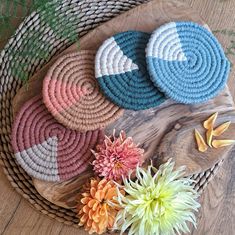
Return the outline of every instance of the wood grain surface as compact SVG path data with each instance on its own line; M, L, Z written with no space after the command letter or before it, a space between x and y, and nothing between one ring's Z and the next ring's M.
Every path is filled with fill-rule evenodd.
M235 166L235 151L233 151L218 172L215 178L207 188L201 198L202 206L198 219L198 230L192 230L191 234L202 235L207 234L214 235L218 235L222 234L227 235L234 235L234 226L235 218L234 214L235 200L235 183L234 185L235 175L233 169ZM0 234L71 234L88 234L80 230L79 232L75 229L61 224L42 215L30 207L24 199L13 190L2 171L0 171L0 185L1 189L0 194L1 203L0 208ZM235 14L234 16L235 2L231 0L186 0L182 2L188 3L195 9L199 11L212 30L230 30L235 29ZM231 48L231 44L233 39L231 35L227 35L224 33L217 32L217 36L224 46L225 50ZM229 83L229 88L235 98L234 72L233 70ZM233 64L235 60L233 53L228 56Z
M66 181L58 183L56 182L48 182L37 179L33 179L33 182L36 189L41 195L49 201L55 204L64 208L70 208L72 209L77 207L77 200L78 194L84 183L86 183L88 178L94 177L93 171L91 170L87 170L78 176Z

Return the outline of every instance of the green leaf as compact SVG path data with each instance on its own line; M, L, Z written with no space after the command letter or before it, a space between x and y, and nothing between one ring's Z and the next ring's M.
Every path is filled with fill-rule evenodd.
M6 33L13 33L15 29L12 26L12 20L15 18L19 18L24 17L31 12L36 11L38 12L42 24L46 24L53 32L56 36L58 38L65 40L69 43L77 42L77 46L79 49L79 43L77 35L77 25L80 19L76 18L71 20L73 9L73 5L64 6L63 13L58 14L58 10L63 2L63 0L32 0L31 5L28 5L27 0L2 0L4 7L2 12L0 12L0 39L6 35ZM41 38L42 32L34 30L26 31L22 40L20 48L16 50L12 49L10 53L13 59L11 61L11 73L15 78L19 78L26 83L30 75L30 71L27 71L31 64L33 59L35 59L35 55L39 59L48 60L50 56L50 43L49 43ZM23 10L19 16L19 9Z

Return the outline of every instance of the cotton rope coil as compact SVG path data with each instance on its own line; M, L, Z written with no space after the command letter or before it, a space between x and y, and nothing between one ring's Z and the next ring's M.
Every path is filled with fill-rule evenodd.
M85 131L94 130L106 127L109 124L113 122L123 114L123 110L119 107L111 102L103 95L95 78L94 67L95 52L88 50L82 50L78 52L68 54L58 59L48 72L43 82L43 99L46 106L55 118L58 121L67 127L74 130Z
M230 64L224 53L223 49L218 41L212 33L208 29L193 22L170 22L157 29L153 32L146 48L147 66L152 80L157 87L167 96L180 103L191 104L204 102L216 96L224 87L228 78L230 68Z
M83 133L73 130L67 129L55 120L53 116L49 113L42 101L42 96L40 95L31 99L24 104L16 116L13 126L12 133L12 142L15 158L24 170L31 176L35 178L47 181L62 181L67 180L83 172L89 165L93 158L92 154L90 150L95 148L97 144L101 143L104 138L104 134L102 130L89 131L85 133Z
M146 109L160 105L165 99L164 95L154 85L149 76L146 65L145 50L150 35L147 33L136 31L128 31L119 33L104 41L98 50L95 61L95 75L104 94L117 105L126 109L137 110L141 110Z

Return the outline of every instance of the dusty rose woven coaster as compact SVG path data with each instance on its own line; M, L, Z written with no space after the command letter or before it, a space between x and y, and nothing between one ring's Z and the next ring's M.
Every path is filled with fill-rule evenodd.
M13 125L12 136L12 144L15 155L18 162L29 175L42 180L51 181L61 181L69 179L83 172L89 165L93 158L90 149L94 149L96 145L102 141L104 137L104 133L100 130L90 131L83 133L73 130L67 129L55 120L53 116L49 113L42 101L42 96L37 96L25 103L17 115Z
M93 130L105 127L106 126L114 121L123 114L123 110L116 105L110 102L101 92L94 76L94 67L95 51L84 50L76 53L67 54L59 59L51 68L45 78L43 84L43 99L47 108L58 121L67 127L75 130L84 131Z

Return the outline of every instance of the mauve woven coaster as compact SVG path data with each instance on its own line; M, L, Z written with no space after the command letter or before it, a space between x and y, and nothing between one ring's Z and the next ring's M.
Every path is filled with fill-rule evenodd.
M149 76L146 65L145 53L145 49L150 36L149 34L137 31L127 31L115 35L103 42L96 55L95 67L96 77L103 92L108 98L121 107L126 109L139 110L146 109L160 105L165 99L164 95L155 87Z
M45 104L48 109L56 119L65 126L74 130L85 131L94 130L102 128L113 122L123 114L123 110L119 107L108 100L101 92L94 75L94 67L95 51L83 50L75 53L68 54L58 59L48 72L43 82L43 99Z
M228 78L230 68L230 64L224 53L223 49L218 41L212 33L204 27L192 22L172 22L166 24L155 30L152 34L146 49L147 63L149 72L152 80L156 86L167 96L180 103L191 104L204 102L216 96L224 87Z
M41 96L36 96L24 104L17 115L14 122L12 132L12 144L15 156L18 162L27 173L33 177L43 180L50 181L61 181L69 179L83 172L89 165L93 158L90 149L94 149L96 145L100 143L104 138L104 134L102 130L89 131L85 133L82 133L74 130L66 129L63 125L59 124L49 112L43 103Z

